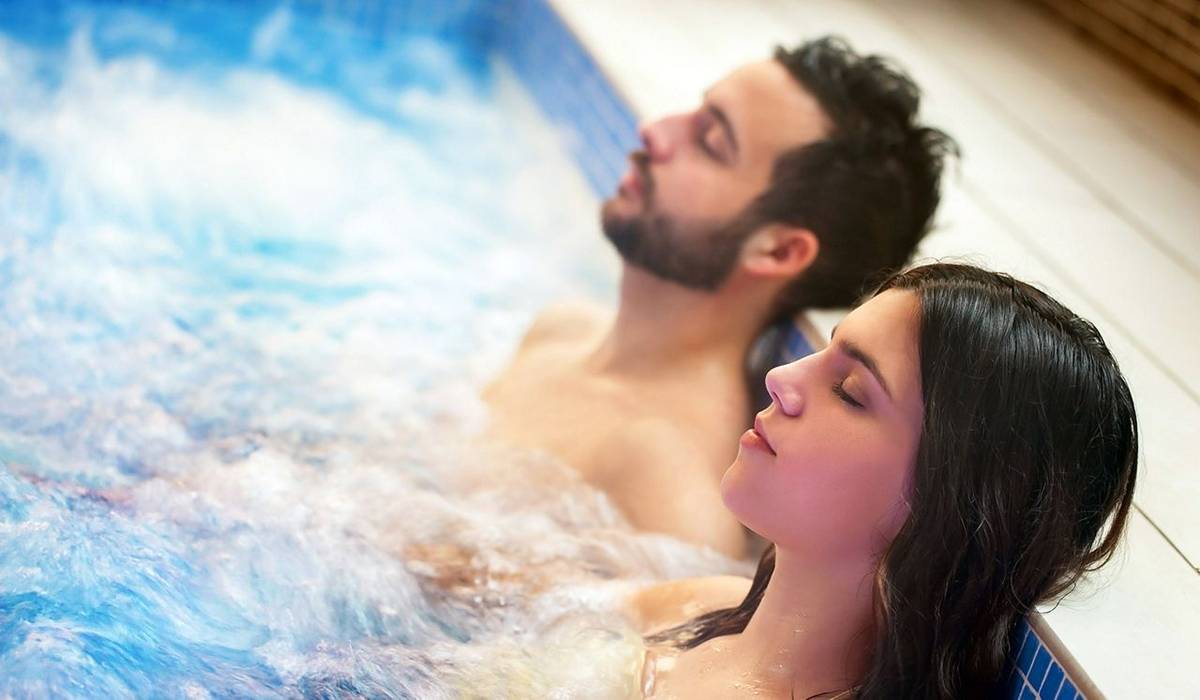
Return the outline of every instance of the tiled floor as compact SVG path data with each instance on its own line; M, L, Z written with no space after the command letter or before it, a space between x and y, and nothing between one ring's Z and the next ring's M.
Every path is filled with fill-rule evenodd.
M938 230L923 248L922 255L964 257L1038 283L1099 325L1128 375L1138 406L1145 441L1136 515L1123 557L1092 584L1046 616L1050 624L1104 691L1112 697L1200 697L1200 681L1188 662L1200 657L1200 430L1200 266L1200 117L1180 110L1104 54L1093 49L1031 5L991 0L768 0L658 0L653 4L634 0L554 0L638 112L648 117L695 103L705 86L739 63L768 56L772 46L827 33L843 34L862 50L895 56L925 88L927 119L951 132L964 147L960 174L949 183Z

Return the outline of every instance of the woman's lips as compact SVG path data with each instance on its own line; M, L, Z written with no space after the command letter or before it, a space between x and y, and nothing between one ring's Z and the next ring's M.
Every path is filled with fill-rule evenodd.
M773 455L776 453L769 440L766 434L766 432L763 426L761 417L757 416L756 415L754 423L754 431L763 441L767 446L767 447Z
M746 431L742 436L739 442L742 446L764 450L773 455L776 454L765 434L762 427L761 419L756 417L754 427Z

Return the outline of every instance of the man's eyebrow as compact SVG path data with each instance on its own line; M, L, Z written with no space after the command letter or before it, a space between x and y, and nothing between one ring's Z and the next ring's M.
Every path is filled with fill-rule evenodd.
M726 112L719 106L711 101L708 91L703 96L706 109L710 112L722 127L730 143L733 155L736 155L738 151L738 146L736 134Z
M889 398L894 400L887 383L875 360L858 346L848 341L843 340L836 343L837 349L860 363L873 375ZM835 326L831 335L831 339L834 334L836 334L837 326Z

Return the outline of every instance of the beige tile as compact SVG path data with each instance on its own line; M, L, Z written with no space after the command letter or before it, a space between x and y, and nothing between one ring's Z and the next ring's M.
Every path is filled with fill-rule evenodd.
M1200 656L1200 577L1180 561L1144 518L1137 514L1131 520L1127 541L1121 556L1084 583L1065 602L1045 614L1046 620L1102 691L1112 700L1139 698L1200 698L1200 677L1196 673L1195 662Z
M1152 146L1160 156L1191 172L1193 178L1200 178L1200 124L1192 113L1162 95L1158 89L1121 62L1113 60L1089 42L1071 32L1064 32L1061 25L1044 11L1023 3L980 2L956 3L955 9L967 15L966 19L989 26L1003 23L1006 41L1020 58L1036 67L1049 65L1054 67L1045 74L1066 92L1076 95L1094 105L1098 111L1124 127L1137 140Z
M1047 39L1038 45L1035 59L1025 50L1013 50L1017 39L1031 22L1019 10L989 3L952 3L945 0L886 5L899 25L937 44L947 71L995 108L996 115L1007 121L1057 167L1069 173L1079 186L1096 194L1097 206L1112 209L1114 216L1135 225L1139 233L1172 250L1200 279L1200 175L1166 156L1184 151L1183 163L1193 164L1200 159L1200 129L1181 129L1175 143L1169 146L1149 137L1136 118L1123 118L1121 105L1101 106L1091 96L1127 87L1128 77L1116 73L1102 77L1092 70L1081 75L1071 74L1071 65L1057 60L1072 48L1067 41ZM995 31L999 24L1010 31Z
M1127 336L1138 339L1195 396L1200 396L1200 365L1194 362L1200 345L1200 323L1196 323L1196 303L1200 298L1200 281L1181 268L1167 252L1147 245L1130 226L1093 206L1063 202L1031 192L1017 198L979 188L972 193L1020 231L1017 236L1028 250L1044 258L1067 281L1097 306L1109 323L1122 328Z

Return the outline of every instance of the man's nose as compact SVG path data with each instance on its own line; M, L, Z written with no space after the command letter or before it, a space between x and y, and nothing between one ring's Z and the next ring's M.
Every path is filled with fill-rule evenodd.
M683 120L681 115L673 115L643 124L638 128L644 149L652 162L662 162L670 159L679 140L679 132Z
M803 359L791 363L773 368L766 375L765 384L773 402L778 405L784 414L791 417L798 417L803 411L804 403L802 377L805 372Z

